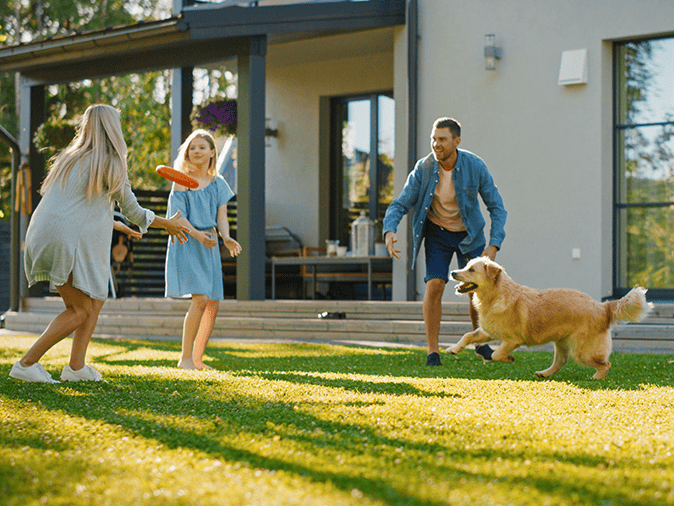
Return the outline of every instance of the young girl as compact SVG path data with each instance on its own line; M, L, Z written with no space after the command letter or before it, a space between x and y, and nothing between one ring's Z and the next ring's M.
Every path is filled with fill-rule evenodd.
M182 244L169 243L167 252L165 272L166 282L165 297L191 296L191 304L184 320L182 340L182 355L177 367L188 369L213 369L203 362L203 355L214 326L219 307L219 301L224 298L221 259L215 227L219 230L225 246L233 257L242 252L239 243L230 237L227 215L227 203L234 195L226 181L216 173L217 149L212 135L204 130L195 130L181 146L173 167L190 175L200 183L194 191L175 183L169 196L168 214L181 212L180 221L194 239Z
M57 383L38 361L52 347L66 337L73 333L72 349L69 364L64 367L61 380L101 380L101 375L90 365L85 365L86 351L101 308L108 292L113 221L113 201L117 200L123 214L145 232L149 226L166 229L169 234L182 242L187 240L177 214L169 219L155 216L153 212L140 207L132 191L128 180L126 156L127 152L118 111L108 105L92 105L84 113L75 137L68 147L53 159L52 167L41 188L42 199L33 214L26 234L24 258L26 275L30 286L39 281L51 281L63 299L66 309L55 318L22 359L11 368L10 377L27 381Z

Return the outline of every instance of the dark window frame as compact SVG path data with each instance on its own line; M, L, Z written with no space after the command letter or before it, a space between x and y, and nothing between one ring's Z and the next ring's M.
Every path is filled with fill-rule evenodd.
M655 37L642 37L613 43L613 270L613 298L623 297L632 287L622 285L621 281L624 277L622 269L623 258L628 252L623 250L623 246L621 238L622 231L621 212L626 209L643 208L660 208L671 207L674 211L674 201L657 201L632 203L621 200L621 173L623 169L620 136L623 131L648 127L674 125L674 121L666 121L635 123L620 123L622 97L621 80L619 76L622 67L620 47L628 44L674 38L674 33ZM648 298L655 300L674 300L674 288L654 288L647 287L648 291Z

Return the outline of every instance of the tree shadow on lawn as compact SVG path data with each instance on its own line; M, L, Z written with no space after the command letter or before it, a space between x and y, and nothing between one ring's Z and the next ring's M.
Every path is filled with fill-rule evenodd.
M333 386L361 392L430 396L443 395L436 392L426 392L401 380L412 378L431 378L559 382L590 390L642 390L644 385L674 386L674 364L668 363L674 356L662 354L616 353L611 354L612 367L604 380L593 380L594 369L578 365L571 359L552 379L537 378L535 371L545 369L552 363L554 353L545 351L523 351L515 353L515 363L485 362L469 350L457 355L442 353L443 366L437 367L425 367L426 350L411 348L376 348L339 345L311 344L256 344L232 346L215 342L207 348L205 361L216 369L236 374L254 375L266 378L310 384L324 384L331 382ZM175 367L180 353L180 343L147 341L105 340L106 346L117 347L120 351L97 355L96 360L110 365ZM147 348L175 355L175 359L151 358L138 360L114 358ZM330 380L306 373L328 373L352 375L374 375L395 378L392 382L375 382L350 377Z
M433 505L448 504L444 499L435 501L415 495L413 490L426 487L418 476L420 471L429 479L465 487L481 496L489 492L484 488L485 482L506 482L508 488L517 487L536 489L544 496L555 495L566 498L577 494L591 504L600 504L607 500L614 504L637 504L620 492L606 485L601 477L561 476L550 471L549 466L558 461L584 468L593 469L606 464L604 459L581 453L537 452L534 458L524 450L484 448L469 448L459 444L449 448L438 443L427 443L383 435L370 425L349 423L320 418L301 408L328 410L336 404L310 400L302 402L263 402L254 396L237 393L224 400L203 394L204 383L220 386L223 382L209 379L167 378L148 374L113 377L109 383L82 383L51 385L20 384L3 395L24 402L28 398L44 409L107 424L158 442L171 449L184 448L203 453L210 457L270 471L282 471L300 476L316 483L330 483L348 493L355 488L370 497L386 504ZM39 428L33 437L18 433L2 443L6 447L28 447L61 452L76 449L76 444L44 439ZM515 478L484 469L482 463L501 461L503 466L529 459L549 468L544 472ZM81 463L62 461L59 471L77 481L77 474L86 472ZM262 451L265 445L288 445L289 450L265 456ZM350 456L343 472L333 469L335 457L346 453ZM393 468L402 479L393 482L387 477ZM358 409L370 403L343 403ZM479 471L466 471L475 464L483 469ZM178 395L166 394L176 388L182 389ZM0 473L13 471L0 464ZM417 488L408 485L411 480L418 480ZM620 465L636 466L625 459ZM82 395L73 395L73 391L87 394L84 401ZM411 458L402 457L399 448ZM470 431L478 434L480 429L475 427Z

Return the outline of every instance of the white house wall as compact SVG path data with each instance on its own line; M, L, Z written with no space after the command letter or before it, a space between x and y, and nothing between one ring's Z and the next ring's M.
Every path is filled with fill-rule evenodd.
M430 151L428 140L432 123L439 116L453 116L462 123L462 146L484 158L503 196L508 214L505 243L497 258L516 281L539 288L572 286L598 298L612 294L612 40L674 33L674 2L667 0L595 0L591 2L552 0L493 1L419 0L419 157ZM588 84L560 86L557 82L562 51L579 49L588 50L589 74ZM495 33L497 46L502 47L503 55L494 72L485 70L483 51L485 34ZM421 258L416 282L421 296L425 269ZM581 249L580 259L572 260L572 249ZM447 290L446 299L453 299L452 290ZM396 171L407 170L396 163ZM403 179L396 173L396 183Z
M266 224L286 226L301 237L307 246L324 246L319 243L318 203L319 173L319 101L322 96L337 96L393 89L393 64L392 29L388 29L385 37L372 37L352 35L315 39L309 42L280 44L269 47L267 77L267 115L277 122L279 136L266 151ZM362 37L376 45L374 49L352 42ZM323 54L339 56L333 59L313 61ZM345 50L335 54L333 50L335 44L342 44Z

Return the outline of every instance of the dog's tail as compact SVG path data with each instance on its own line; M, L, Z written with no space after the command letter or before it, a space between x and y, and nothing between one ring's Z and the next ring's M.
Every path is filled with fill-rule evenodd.
M646 297L647 290L642 287L635 287L622 298L616 301L611 301L614 318L619 321L625 321L636 322L640 321L654 308L652 303L647 302Z

